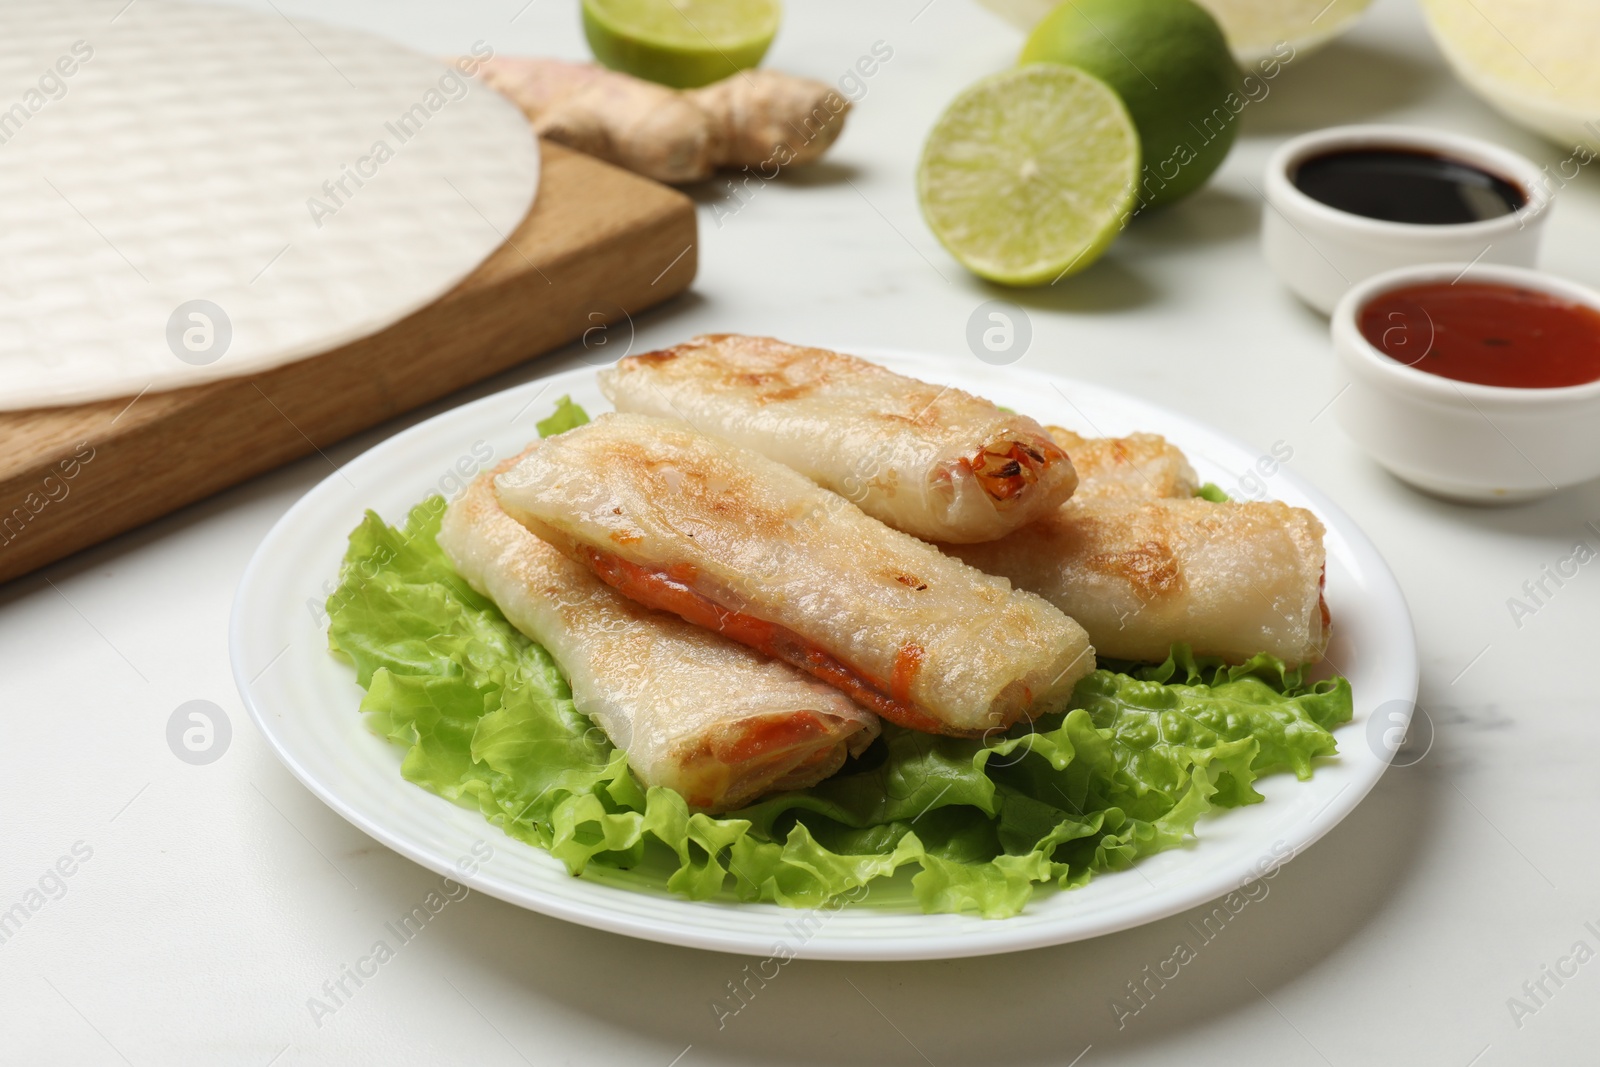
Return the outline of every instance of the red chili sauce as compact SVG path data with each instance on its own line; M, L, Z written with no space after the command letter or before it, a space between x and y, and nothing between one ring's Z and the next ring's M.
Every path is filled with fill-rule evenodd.
M1533 389L1572 386L1600 380L1600 311L1548 294L1501 284L1440 282L1409 286L1383 293L1360 309L1358 324L1364 338L1387 357L1418 370L1458 381L1494 386Z

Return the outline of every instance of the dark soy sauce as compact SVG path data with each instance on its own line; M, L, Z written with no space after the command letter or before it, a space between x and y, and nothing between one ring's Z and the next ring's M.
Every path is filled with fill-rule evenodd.
M1300 163L1292 178L1297 188L1315 200L1339 210L1377 220L1411 224L1444 225L1472 223L1515 213L1528 203L1526 193L1516 185L1476 166L1426 151L1394 148L1340 150L1310 158Z

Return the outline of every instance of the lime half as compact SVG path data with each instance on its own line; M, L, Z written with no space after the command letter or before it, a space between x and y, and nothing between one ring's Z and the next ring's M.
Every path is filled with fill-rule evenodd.
M1136 198L1140 162L1139 135L1120 97L1107 84L1076 68L1042 62L988 77L965 90L941 116L926 141L918 172L918 193L925 219L946 249L968 269L991 281L1018 286L1048 283L1089 266L1111 243L1127 221Z
M605 67L678 88L693 88L717 81L758 64L775 36L782 13L778 0L582 0L584 30L594 55Z

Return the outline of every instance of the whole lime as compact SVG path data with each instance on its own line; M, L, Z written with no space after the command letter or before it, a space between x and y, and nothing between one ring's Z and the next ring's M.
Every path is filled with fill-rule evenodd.
M1079 67L1106 82L1120 95L1139 131L1143 166L1139 184L1139 208L1157 207L1177 200L1198 189L1223 162L1236 136L1238 115L1243 108L1242 79L1222 31L1212 15L1191 0L1065 0L1034 28L1023 48L1019 63L1054 62Z

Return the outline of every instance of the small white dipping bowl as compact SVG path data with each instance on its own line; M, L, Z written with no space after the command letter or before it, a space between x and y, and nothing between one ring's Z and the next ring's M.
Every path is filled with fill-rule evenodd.
M1493 265L1456 263L1423 265L1387 272L1360 283L1345 294L1332 314L1331 333L1340 373L1334 410L1345 431L1393 474L1424 491L1456 501L1475 503L1515 503L1535 499L1600 476L1600 381L1558 388L1512 388L1455 381L1412 368L1385 355L1365 339L1358 325L1361 309L1386 292L1418 284L1455 281L1506 285L1544 293L1600 311L1600 291L1530 269ZM1418 356L1432 338L1422 338Z
M1422 128L1387 125L1355 125L1325 129L1298 137L1281 146L1268 164L1264 194L1268 204L1261 229L1264 255L1290 289L1312 307L1328 315L1349 288L1381 272L1418 264L1448 262L1489 262L1533 267L1536 263L1542 229L1550 203L1549 181L1539 168L1518 153L1472 138ZM1294 176L1303 161L1344 150L1377 148L1421 151L1457 160L1489 172L1520 188L1527 202L1514 213L1469 224L1413 224L1374 219L1340 210L1314 199L1295 187Z

